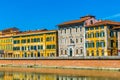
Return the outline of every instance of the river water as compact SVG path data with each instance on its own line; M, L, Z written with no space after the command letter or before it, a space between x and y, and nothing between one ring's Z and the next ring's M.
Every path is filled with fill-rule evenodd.
M120 72L110 71L102 71L86 70L72 70L66 69L67 70L60 69L62 70L58 69L46 69L48 68L44 69L27 69L29 70L20 68L19 69L15 68L17 69L13 68L3 68L5 69L0 69L0 80L120 80Z

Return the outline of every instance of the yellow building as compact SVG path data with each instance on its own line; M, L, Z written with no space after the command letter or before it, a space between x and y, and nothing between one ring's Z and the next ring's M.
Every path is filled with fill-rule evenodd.
M112 30L113 27L116 26L120 25L120 23L118 22L109 21L105 20L107 21L99 21L92 25L86 26L85 29L85 39L86 55L89 56L117 56L118 54L118 46L117 48L118 44L117 37L117 33Z
M50 31L46 30L37 30L35 31L31 31L21 32L16 35L13 36L13 51L14 55L12 56L17 57L54 57L58 56L57 53L57 45L58 47L57 42L57 31L53 30Z
M11 28L3 30L0 32L0 56L5 57L12 57L13 51L13 45L12 41L13 43L12 36L17 34L19 31L18 29L14 27L15 28Z

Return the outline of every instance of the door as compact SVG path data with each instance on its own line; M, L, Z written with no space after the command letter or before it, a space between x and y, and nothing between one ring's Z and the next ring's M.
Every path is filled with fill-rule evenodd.
M70 56L72 56L72 52L73 52L71 47L70 50Z

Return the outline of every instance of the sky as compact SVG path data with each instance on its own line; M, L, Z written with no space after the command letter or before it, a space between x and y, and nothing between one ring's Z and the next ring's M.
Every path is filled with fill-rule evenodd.
M18 28L22 31L32 30L45 29L53 30L57 29L57 24L59 24L66 21L80 19L81 16L84 16L90 14L96 16L97 19L108 20L120 21L120 0L0 0L0 30L7 29L7 28L16 27Z

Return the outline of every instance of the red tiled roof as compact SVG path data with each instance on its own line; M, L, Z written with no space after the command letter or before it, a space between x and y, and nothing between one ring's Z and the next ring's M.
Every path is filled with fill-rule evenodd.
M11 28L10 28L2 30L2 32L10 32L11 30L14 31L19 31L19 29L15 27Z
M32 30L23 32L16 33L19 34L23 34L34 33L47 31L49 30L45 29L41 29L43 30L38 30L30 31Z
M90 19L90 18L94 16L84 16L83 18L82 16L80 20L74 20L66 22L65 22L57 25L60 26L68 25L72 24L81 23L85 21L86 20Z
M105 21L99 21L94 24L86 26L87 27L97 26L104 25L116 25L116 26L120 25L120 22L116 22L108 20L103 20Z
M48 30L44 29L42 30L38 30L32 31L20 32L15 35L15 36L22 35L29 35L33 34L46 33L53 32L57 32L57 30Z

